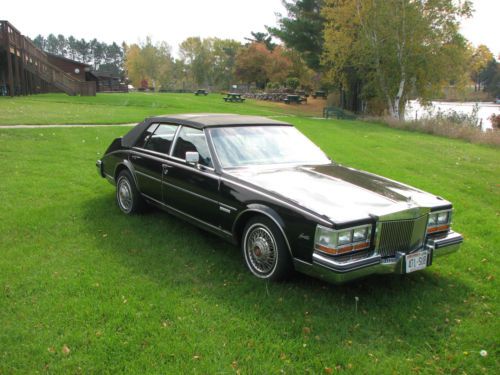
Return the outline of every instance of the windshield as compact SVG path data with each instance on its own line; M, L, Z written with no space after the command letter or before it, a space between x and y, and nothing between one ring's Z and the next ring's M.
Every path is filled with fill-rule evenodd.
M279 164L326 164L331 162L320 149L301 133L292 126L240 126L238 127L229 127L211 128L210 133L220 162L223 168L258 165Z

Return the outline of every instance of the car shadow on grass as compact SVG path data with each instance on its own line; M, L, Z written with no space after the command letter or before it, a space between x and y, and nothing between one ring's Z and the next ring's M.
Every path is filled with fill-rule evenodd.
M225 305L241 319L259 319L266 315L267 323L281 328L291 322L295 325L311 325L328 337L336 332L342 336L352 334L352 330L365 330L365 334L390 336L396 340L402 337L418 346L437 335L446 337L451 334L453 318L449 316L450 306L459 306L470 292L470 288L451 274L443 275L441 270L435 266L425 271L403 276L395 275L382 275L370 277L339 286L330 284L298 273L288 281L279 283L268 283L254 277L245 268L238 248L209 233L159 210L152 208L142 215L130 216L123 215L115 205L113 192L82 203L82 209L86 218L84 228L95 241L100 251L111 256L137 273L144 275L155 282L158 288L175 288L179 294L221 305ZM438 262L446 262L446 258L441 258ZM377 340L376 336L366 340Z

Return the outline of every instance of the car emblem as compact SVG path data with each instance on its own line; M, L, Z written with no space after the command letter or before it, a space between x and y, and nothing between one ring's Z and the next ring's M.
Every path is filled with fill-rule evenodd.
M310 236L306 235L303 233L301 233L298 237L299 239L310 240Z

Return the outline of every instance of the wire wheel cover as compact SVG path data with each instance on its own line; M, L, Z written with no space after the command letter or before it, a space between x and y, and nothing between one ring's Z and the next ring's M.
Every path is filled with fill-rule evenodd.
M249 230L246 240L245 249L247 260L254 270L261 274L267 274L273 271L275 267L277 259L277 248L275 240L273 236L269 230L261 225L257 225Z
M133 202L132 191L129 181L125 178L121 178L118 185L118 201L122 209L127 212L131 210Z

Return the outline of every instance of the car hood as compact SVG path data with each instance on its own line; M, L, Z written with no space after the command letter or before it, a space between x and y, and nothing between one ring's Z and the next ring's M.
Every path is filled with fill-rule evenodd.
M230 171L232 176L294 202L299 205L329 219L335 223L341 223L368 219L374 216L381 217L416 207L432 208L450 206L449 202L441 198L412 187L377 175L336 164L329 165L307 166L274 169L270 168L247 168Z

